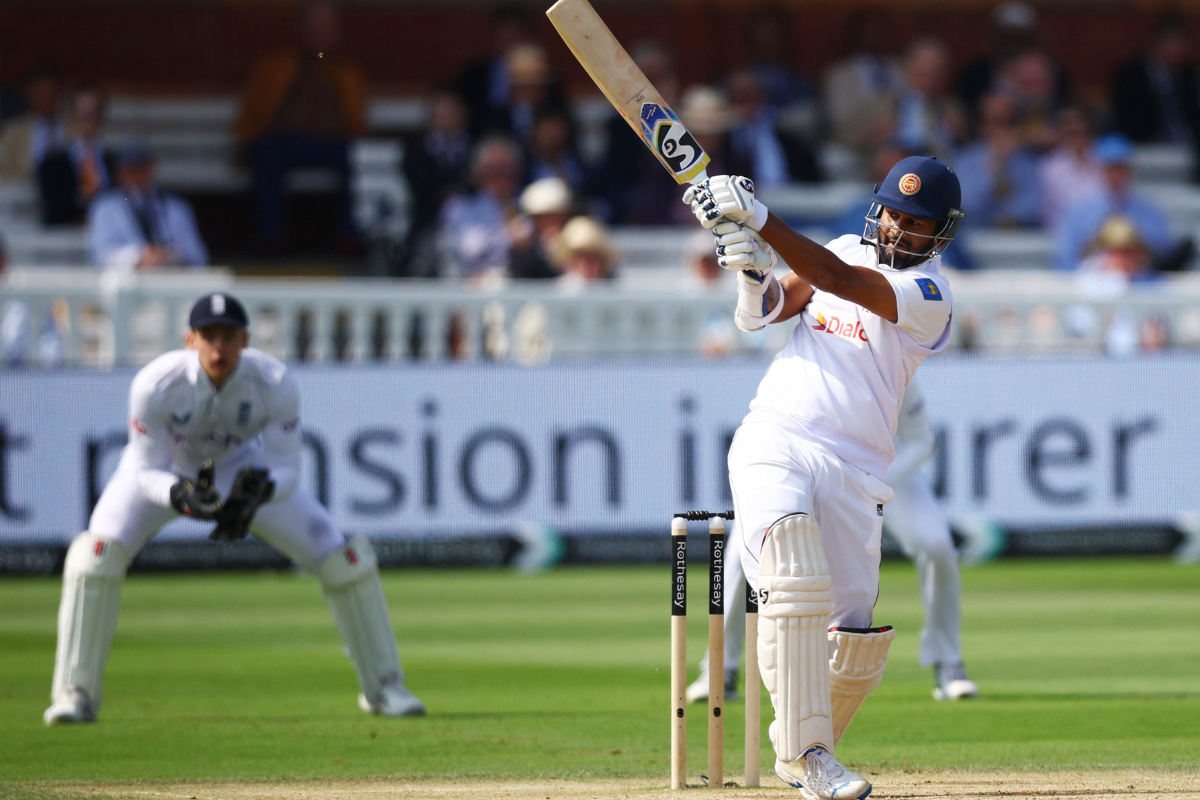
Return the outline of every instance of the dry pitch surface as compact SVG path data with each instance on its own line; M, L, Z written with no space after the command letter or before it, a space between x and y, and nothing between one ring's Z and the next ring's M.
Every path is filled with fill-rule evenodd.
M368 798L404 798L408 800L481 800L488 797L509 800L620 800L674 795L663 787L641 779L586 781L555 780L491 781L486 779L449 781L380 779L360 781L214 782L165 782L86 784L0 784L0 796L54 797L69 800L357 800ZM1200 798L1200 773L1145 770L1051 771L1046 772L946 770L942 771L889 771L871 774L876 786L871 798L910 798L916 800L939 800L943 798L1004 798L1043 797L1068 799L1102 797L1124 800ZM796 798L798 793L778 782L773 776L764 776L765 786L759 789L729 788L725 793L738 798ZM713 796L698 783L688 796Z

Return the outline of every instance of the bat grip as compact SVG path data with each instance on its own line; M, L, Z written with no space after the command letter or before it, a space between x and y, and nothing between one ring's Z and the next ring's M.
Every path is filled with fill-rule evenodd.
M702 170L688 182L692 185L699 185L704 181L708 180L707 170Z

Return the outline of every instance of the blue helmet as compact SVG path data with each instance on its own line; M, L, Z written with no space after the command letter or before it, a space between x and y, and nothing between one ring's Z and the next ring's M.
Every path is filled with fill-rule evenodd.
M882 246L879 240L880 217L884 208L920 218L936 220L943 223L923 249L901 249L899 237L889 252L891 261L886 265L894 269L906 269L939 255L954 238L964 214L960 207L961 191L958 177L951 168L933 157L913 156L901 160L892 167L884 181L876 186L866 218L866 224L862 240L864 244L873 245L880 251L882 260ZM911 263L901 266L894 263L897 253L914 259Z

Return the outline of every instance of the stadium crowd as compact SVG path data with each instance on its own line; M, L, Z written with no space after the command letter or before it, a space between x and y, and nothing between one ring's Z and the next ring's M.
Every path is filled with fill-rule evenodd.
M1164 211L1132 189L1131 164L1137 143L1167 143L1194 150L1200 140L1200 80L1192 35L1182 17L1162 17L1145 52L1113 75L1108 97L1080 99L1044 43L1033 7L1010 1L994 8L986 55L954 71L946 45L932 37L918 38L896 56L888 55L886 16L864 15L856 51L834 62L817 81L789 67L781 22L771 11L752 12L746 26L745 59L715 85L682 87L670 48L655 41L634 42L630 53L714 159L711 171L750 175L761 189L825 181L830 152L861 166L861 178L879 174L905 153L931 153L956 167L964 186L964 238L981 229L1048 229L1057 238L1055 266L1065 271L1104 262L1091 257L1104 245L1099 233L1114 217L1125 221L1147 257L1130 279L1139 280L1189 264L1192 244L1172 238ZM575 115L543 47L535 42L532 14L520 7L501 7L491 20L491 53L428 97L425 129L405 137L404 173L411 202L405 242L387 268L393 276L547 279L571 272L572 280L602 280L613 272L604 226L687 224L678 189L615 114L585 149ZM0 173L5 181L35 181L44 225L87 225L91 261L100 268L125 269L204 265L209 257L188 202L154 187L154 155L142 138L112 142L105 135L105 94L96 86L77 82L64 100L62 80L50 69L31 72L22 93L5 92L0 132ZM362 248L350 205L348 150L367 129L367 77L341 45L338 11L327 3L305 6L294 49L264 55L246 83L235 133L253 180L259 256L286 253L284 180L293 169L320 167L340 175L337 224L338 248L351 255ZM583 215L592 219L596 268L579 271L559 239L570 218ZM973 268L969 247L955 246L946 259L958 268ZM836 225L840 234L861 225L856 212Z

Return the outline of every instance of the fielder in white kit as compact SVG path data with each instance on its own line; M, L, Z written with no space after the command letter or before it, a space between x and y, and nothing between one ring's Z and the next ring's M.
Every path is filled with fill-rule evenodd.
M978 687L967 675L961 656L961 593L958 560L949 528L922 469L933 455L935 443L921 391L915 379L908 385L900 411L894 443L896 455L888 469L886 483L894 491L893 501L884 508L884 524L916 564L925 616L919 647L919 662L922 667L934 667L933 697L939 701L978 696ZM726 699L736 699L738 669L745 635L744 596L744 577L739 548L732 548L725 562L724 677ZM701 674L686 690L689 703L708 699L708 654L700 663Z
M360 679L359 705L367 712L396 716L425 714L425 705L406 689L374 552L367 538L344 539L323 507L299 484L301 441L298 388L282 362L249 347L248 316L236 298L218 293L201 298L191 310L187 349L165 353L138 372L130 388L129 442L89 521L89 529L73 540L66 557L51 705L44 714L45 723L94 722L101 706L104 671L115 631L122 582L132 558L168 522L181 514L216 522L211 539L237 540L252 532L318 577Z
M759 591L759 666L776 715L769 734L776 753L776 775L808 798L866 798L872 784L834 759L834 748L867 695L878 685L894 633L890 627L872 627L878 587L883 508L894 494L885 482L903 396L916 369L928 355L944 348L951 333L952 299L948 283L938 270L941 251L953 240L962 217L959 181L951 169L933 158L913 157L899 161L873 194L862 236L844 236L823 247L793 231L755 199L752 181L741 176L716 176L687 191L684 198L705 227L715 228L720 264L738 270L739 294L735 322L750 331L799 315L800 322L764 377L728 453L730 479L747 581ZM793 271L779 280L772 274L777 252Z

